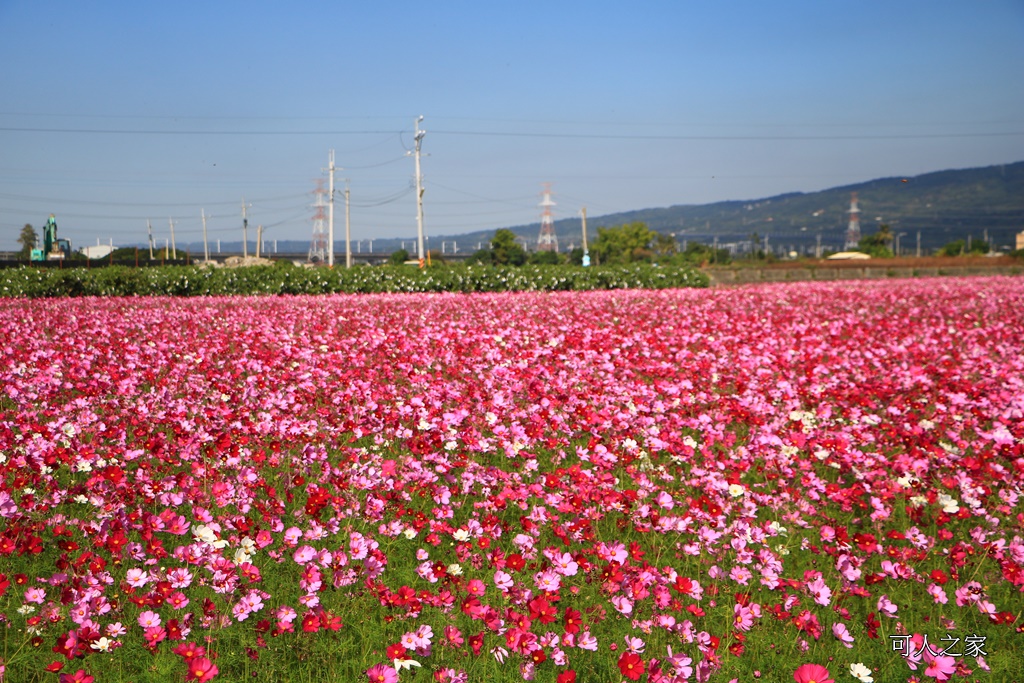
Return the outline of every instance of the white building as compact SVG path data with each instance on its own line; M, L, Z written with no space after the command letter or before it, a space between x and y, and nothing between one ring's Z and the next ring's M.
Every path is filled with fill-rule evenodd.
M98 244L92 246L82 247L80 251L89 259L97 259L107 257L116 248L112 245L106 245Z

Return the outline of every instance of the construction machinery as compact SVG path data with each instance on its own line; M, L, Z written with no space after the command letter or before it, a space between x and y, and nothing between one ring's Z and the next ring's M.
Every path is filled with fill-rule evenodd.
M70 240L64 239L59 239L57 235L57 225L55 220L55 216L51 213L43 229L43 249L31 249L31 261L35 262L53 260L60 260L71 257L71 252L72 248Z

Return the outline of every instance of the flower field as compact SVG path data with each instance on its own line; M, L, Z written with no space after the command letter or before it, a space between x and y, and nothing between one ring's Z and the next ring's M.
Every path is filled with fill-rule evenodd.
M1024 280L995 277L852 283L797 283L722 290L690 290L260 297L0 299L0 678L7 682L282 681L556 682L1013 680L1024 668Z

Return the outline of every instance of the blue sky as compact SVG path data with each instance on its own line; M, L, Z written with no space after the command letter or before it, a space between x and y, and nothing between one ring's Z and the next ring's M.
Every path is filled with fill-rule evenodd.
M239 240L243 197L253 225L264 224L266 239L310 239L314 187L334 148L340 187L350 180L353 239L416 235L411 149L414 119L424 115L425 228L429 236L538 222L541 182L552 182L556 218L654 207L764 197L788 191L810 191L877 178L1024 160L1024 4L1019 0L946 1L666 2L311 2L80 2L0 0L0 249L13 249L22 224L41 225L51 212L75 245L145 241L147 218L161 243L173 218L178 242L201 239L200 210L206 210L212 237Z

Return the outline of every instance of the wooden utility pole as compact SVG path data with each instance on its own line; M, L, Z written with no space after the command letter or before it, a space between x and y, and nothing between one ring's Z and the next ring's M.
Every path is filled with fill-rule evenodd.
M260 223L257 228L256 256L257 259L259 259L261 254L261 248L263 227Z
M349 180L346 178L345 199L345 225L346 247L346 268L352 268L352 258L350 244L351 237L350 232L350 197Z
M170 230L170 242L171 246L172 258L176 260L176 248L174 230L174 224L173 220L169 218Z

